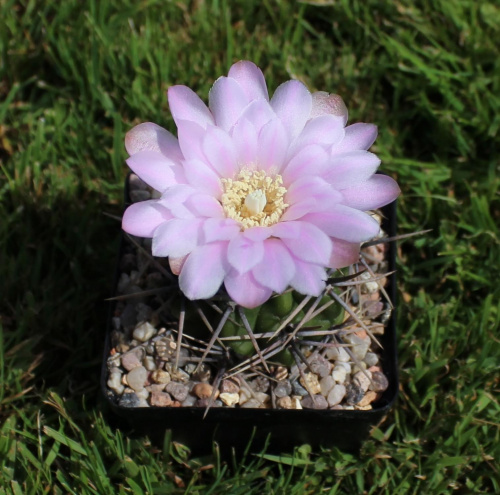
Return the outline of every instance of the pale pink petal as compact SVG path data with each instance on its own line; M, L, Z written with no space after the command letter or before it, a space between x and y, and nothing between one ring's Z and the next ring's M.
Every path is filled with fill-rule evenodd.
M144 150L146 151L140 151L129 157L126 161L131 170L135 173L146 183L158 191L162 192L169 187L175 184L184 183L186 180L183 168L170 160L158 152Z
M202 144L205 133L205 129L193 122L187 121L177 121L179 145L185 159L197 159L202 161L206 159L202 149Z
M168 100L172 116L178 126L179 121L188 121L193 122L205 129L209 124L214 124L214 118L205 104L196 93L186 86L179 85L168 88Z
M294 261L296 269L295 276L291 279L290 284L296 291L304 295L319 296L326 286L325 281L327 277L325 269L321 266L315 264L304 262L295 258Z
M337 189L344 189L356 186L370 178L376 171L380 163L380 159L372 153L365 151L355 151L349 153L338 155L332 155L331 160L330 167L323 177Z
M266 287L276 292L281 293L287 288L290 281L295 273L295 266L291 254L280 239L267 239L264 243L264 255L262 261L253 268L252 272L257 282Z
M202 239L202 221L199 219L173 219L163 223L155 230L152 245L152 253L154 256L165 257L170 256L177 258L187 255L201 243Z
M229 241L236 238L240 232L240 225L235 220L226 218L207 218L203 224L203 230L205 242L209 243L211 242L224 240L225 241Z
M313 144L320 144L326 146L331 146L341 142L345 134L343 123L337 117L330 115L323 115L307 122L301 133L298 137L293 147L293 150L299 150L306 146Z
M329 236L341 239L353 243L366 241L372 238L378 233L380 228L378 222L369 215L361 211L342 205L336 205L331 211L318 213L311 213L306 215L301 219L305 222L310 222L318 227Z
M243 89L235 79L224 77L220 77L214 84L209 93L209 106L214 116L216 124L224 130L228 132L235 123L236 123L245 107L248 105L249 101Z
M154 232L157 227L164 222L172 218L171 214L159 204L157 200L147 200L129 206L124 213L122 220L122 227L124 231L132 235L149 238L153 237Z
M146 122L138 125L128 131L125 137L125 145L127 152L131 155L146 150L159 152L174 161L179 161L183 159L183 156L179 146L178 140L167 130L154 123Z
M185 184L178 185L175 185L169 188L163 193L161 198L158 201L158 203L168 209L174 218L181 218L185 219L194 218L195 216L191 210L185 206L185 202L193 195L197 193L196 189L189 185Z
M243 111L240 116L239 121L248 120L254 127L257 132L258 133L262 127L270 121L277 118L276 114L270 105L268 101L262 100L256 100L250 103Z
M262 286L262 285L257 282L251 272L247 272L243 274L239 274L236 270L232 270L225 278L224 283L227 291L232 300L243 307L250 308L254 308L263 304L272 294L272 290Z
M263 73L253 62L247 61L240 61L234 64L233 64L228 73L228 77L235 79L240 85L250 101L260 99L268 100L268 94L267 87Z
M262 241L252 241L243 235L239 235L230 241L228 246L227 257L230 264L240 273L244 273L251 269L263 259L264 253L264 246Z
M201 191L211 195L218 199L220 199L222 192L222 185L218 176L207 164L199 160L188 160L184 162L184 167L186 178L189 184Z
M209 244L197 247L188 257L183 267L179 277L179 285L182 292L191 300L202 299L207 299L215 295L220 287L228 270L226 259L227 242L215 242Z
M292 80L282 84L278 87L271 100L271 105L274 110L285 126L290 138L293 139L301 132L310 115L312 104L312 100L311 95L306 86L302 83L296 80Z
M368 150L372 145L377 137L378 131L377 126L373 124L359 123L355 123L345 128L345 135L342 141L333 146L332 151L336 153L344 153L356 150Z
M333 205L341 202L343 198L341 194L336 190L327 182L320 177L312 176L306 176L297 180L290 185L284 198L285 202L292 205L308 198L314 198L321 208L322 209L326 209Z
M311 145L305 147L292 157L284 169L281 173L285 187L287 187L294 181L306 175L319 175L325 171L329 161L329 156L322 146L316 145Z
M332 245L333 247L331 257L329 262L328 267L336 269L348 266L359 261L360 251L360 243L352 243L338 239L332 238Z
M225 218L225 213L220 202L215 198L209 194L199 193L201 194L194 194L188 198L185 202L186 207L198 217Z
M236 125L232 128L232 140L236 151L237 159L237 163L239 168L246 165L255 163L257 159L258 141L258 134L252 123L245 119L240 119Z
M395 200L401 192L397 182L393 179L387 176L378 174L373 176L369 179L353 188L340 190L344 198L342 203L349 207L364 211L379 208Z
M169 257L168 259L169 265L171 270L174 275L179 275L185 262L187 258L187 256L182 256L184 257L177 258L173 258Z
M344 127L348 117L348 112L344 102L340 96L335 94L330 94L326 92L320 91L318 92L312 93L312 106L310 118L313 119L323 115L332 115L338 117Z
M320 264L326 266L330 258L332 247L331 239L319 228L312 224L300 221L298 223L300 227L300 233L299 237L290 239L282 237L282 241L288 248L294 256L304 261Z
M282 238L287 238L294 239L299 237L301 233L301 223L293 221L282 221L270 227L273 237Z
M220 177L227 178L231 178L237 173L238 169L236 149L230 136L220 128L213 127L208 129L204 137L202 145L202 149L206 157L214 170L218 173Z
M245 230L242 234L248 239L254 241L262 241L268 238L272 235L272 229L268 227L253 227Z
M321 209L316 198L312 197L308 197L289 206L281 217L281 221L285 222L289 222L295 220L301 219L305 215L310 213L315 212Z
M282 123L279 119L274 119L265 125L260 131L258 141L258 156L257 160L259 169L271 172L278 173L283 166L287 151L288 145L288 138L284 127Z

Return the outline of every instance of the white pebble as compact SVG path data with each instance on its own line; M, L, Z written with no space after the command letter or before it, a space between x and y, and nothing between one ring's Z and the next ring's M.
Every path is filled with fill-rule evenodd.
M371 342L369 337L367 336L363 339L359 337L353 333L347 334L344 338L347 343L351 344L351 351L354 356L359 360L363 360L370 346Z
M338 366L338 365L333 368L332 375L331 375L334 380L339 383L344 383L347 375L347 371L346 370L343 366Z
M147 379L148 372L142 365L131 370L127 375L127 382L130 387L136 391L142 390Z
M229 406L233 406L233 405L238 403L240 399L240 397L238 393L221 393L219 398L225 405Z
M327 399L329 406L334 406L340 403L344 397L346 393L346 388L344 385L340 384L336 384L329 393Z
M374 366L378 363L379 359L376 353L368 352L367 353L365 356L364 361L367 365L369 367Z
M115 373L111 373L109 378L107 382L108 387L119 395L120 395L124 392L124 387L121 382L121 373L117 372L113 372Z
M156 370L156 366L154 358L151 356L146 356L143 361L143 365L148 371L152 371Z
M354 376L354 382L365 392L367 391L370 386L371 382L371 372L367 371L363 372L359 371Z
M326 376L320 380L321 394L326 397L335 384L335 381L332 376Z
M347 362L351 359L350 358L346 350L342 347L329 347L326 352L326 356L331 360L343 362Z
M149 396L149 392L146 388L142 388L136 392L137 397L138 397L141 399L147 399Z
M135 327L133 334L133 338L141 342L145 342L155 335L156 329L148 322L144 322Z

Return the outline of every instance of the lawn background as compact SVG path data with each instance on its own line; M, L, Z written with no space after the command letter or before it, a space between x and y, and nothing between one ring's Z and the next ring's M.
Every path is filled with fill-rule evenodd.
M143 494L182 493L199 494L500 493L499 314L500 249L498 195L500 103L500 5L493 1L450 0L418 1L338 0L299 3L273 0L209 1L110 0L0 1L0 494ZM403 193L399 202L399 233L431 228L432 233L400 244L398 318L401 389L397 407L366 443L358 457L331 450L312 452L305 446L282 458L250 456L235 468L214 455L196 459L181 445L152 446L147 438L135 438L109 427L99 399L99 376L106 315L105 298L110 296L120 230L119 222L105 214L121 216L123 179L126 175L124 133L134 125L149 120L175 131L164 94L171 84L187 84L205 99L213 81L239 59L251 59L263 69L271 92L283 81L297 77L314 90L341 93L350 111L350 121L377 122L380 135L373 149L383 160L382 170L399 180Z

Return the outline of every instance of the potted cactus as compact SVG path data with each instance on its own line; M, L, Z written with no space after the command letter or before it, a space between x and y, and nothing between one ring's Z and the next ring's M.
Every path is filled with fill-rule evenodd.
M261 440L269 434L282 449L303 442L355 448L370 426L384 415L397 392L393 326L387 329L393 307L388 291L394 291L393 256L385 241L394 231L394 210L387 207L401 192L394 179L375 173L381 161L368 150L377 136L376 125L360 123L347 126L347 109L339 96L322 92L310 93L302 83L293 79L279 86L270 100L263 74L252 62L242 61L232 66L227 77L218 78L209 93L209 107L186 86L172 86L168 92L170 109L177 127L177 138L154 123L141 123L125 136L131 171L127 184L128 205L121 224L127 235L121 253L119 278L103 376L103 388L113 408L150 433L171 429L175 437L195 447L210 445L212 438L231 446L246 445L254 426Z

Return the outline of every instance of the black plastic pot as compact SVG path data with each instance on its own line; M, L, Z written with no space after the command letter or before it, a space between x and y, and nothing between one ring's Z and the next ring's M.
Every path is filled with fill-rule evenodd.
M379 339L383 347L381 365L390 385L380 399L372 404L373 410L317 410L253 409L220 407L211 409L203 419L205 408L189 407L172 408L164 407L130 408L117 405L107 386L107 368L106 363L110 350L110 317L108 323L101 381L103 393L111 410L138 434L147 434L154 440L161 442L166 430L171 430L172 440L188 445L194 452L211 452L213 442L218 442L221 451L243 451L253 436L251 451L260 451L268 440L270 451L290 451L296 446L307 443L314 447L336 447L348 451L357 451L367 437L371 427L379 423L389 411L397 396L398 385L395 314L394 309L384 334ZM383 228L391 237L396 233L396 201L383 209L384 219ZM389 271L395 271L396 244L391 242L388 246ZM394 274L389 277L387 289L392 301L396 301L396 278Z

